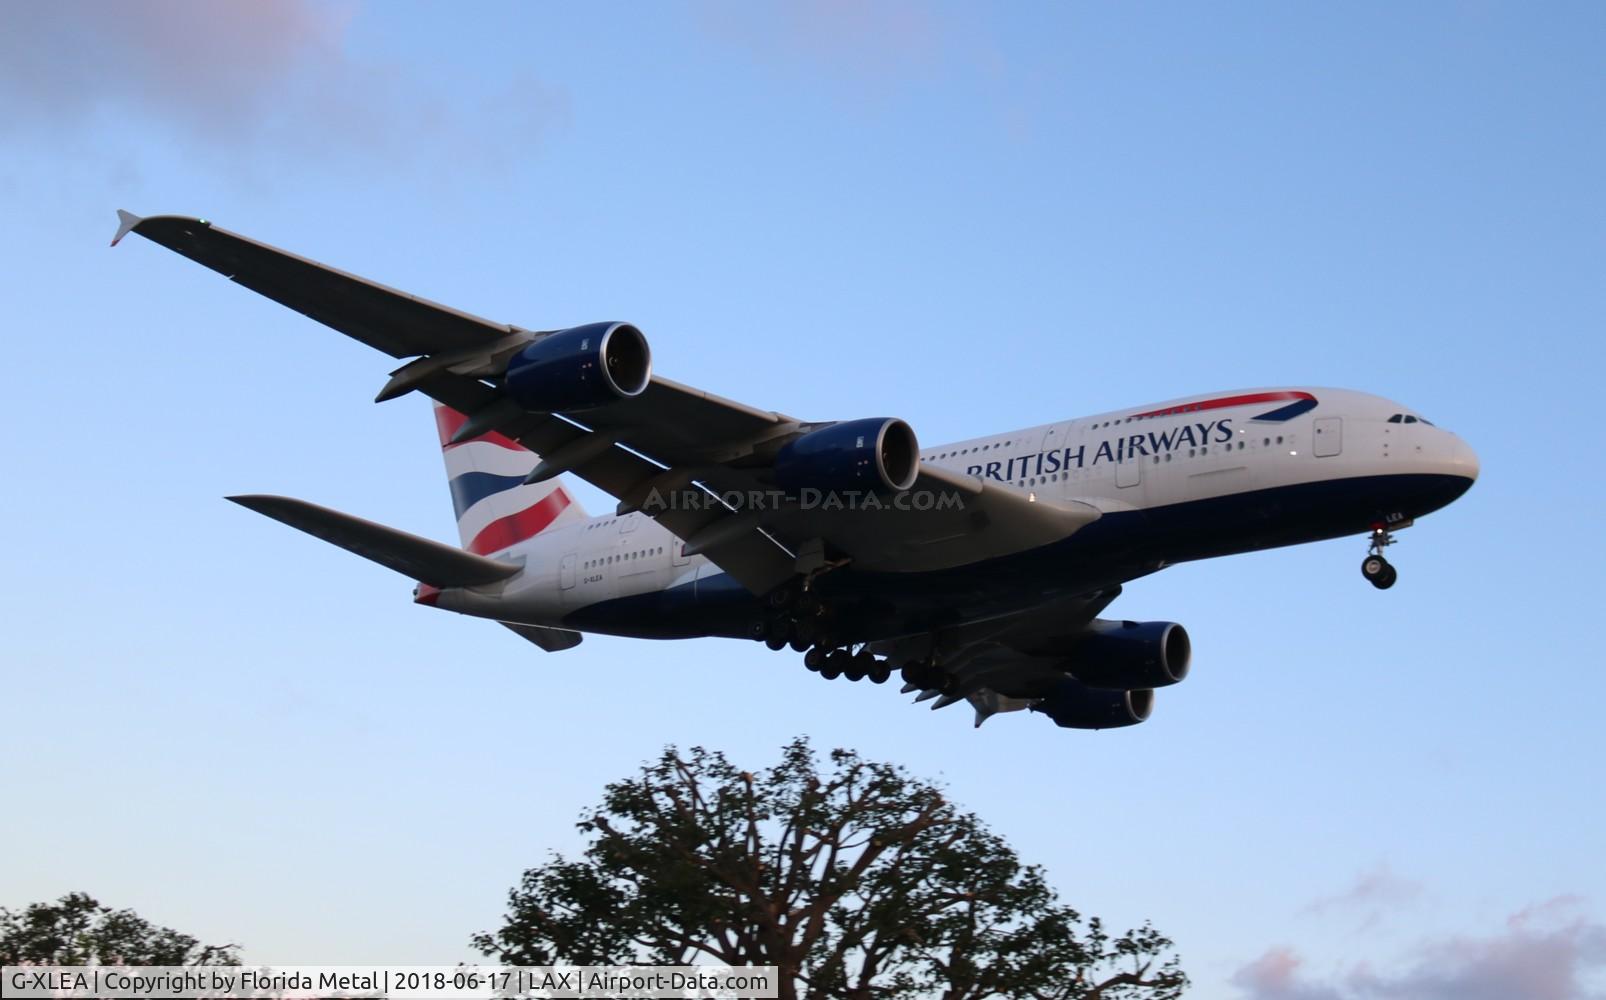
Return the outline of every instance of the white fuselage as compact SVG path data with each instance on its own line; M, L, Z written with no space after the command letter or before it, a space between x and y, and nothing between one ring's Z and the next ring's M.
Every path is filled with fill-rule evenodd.
M921 462L965 473L1048 499L1082 501L1107 513L1160 508L1302 484L1380 476L1445 475L1476 478L1477 458L1460 438L1417 417L1411 409L1370 394L1334 389L1280 389L1200 396L1060 422L922 449ZM499 585L443 593L438 606L459 612L509 621L558 626L578 608L699 583L724 574L704 557L681 555L681 541L645 514L596 517L541 533L501 555L523 561L525 571ZM1321 405L1285 419L1261 420L1282 401L1221 405L1223 399L1259 399L1275 395L1317 397Z

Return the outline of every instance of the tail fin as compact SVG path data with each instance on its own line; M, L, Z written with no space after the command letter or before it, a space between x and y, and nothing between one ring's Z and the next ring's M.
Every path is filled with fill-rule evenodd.
M491 432L454 445L448 442L467 419L462 413L437 403L435 415L463 549L481 555L500 551L551 528L586 519L586 514L559 479L525 485L524 479L539 462L539 456L499 433Z

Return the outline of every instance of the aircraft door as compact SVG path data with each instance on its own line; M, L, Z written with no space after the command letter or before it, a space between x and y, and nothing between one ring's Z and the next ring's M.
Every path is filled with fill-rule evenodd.
M577 553L568 553L561 558L559 569L559 577L560 589L568 590L574 587L576 582Z
M1142 464L1145 456L1141 455L1127 455L1118 462L1115 471L1116 485L1123 488L1136 486L1140 485Z
M1063 452L1069 439L1069 423L1051 425L1045 432L1037 450L1044 456L1040 465L1035 465L1033 474L1040 475L1042 470L1059 467L1059 458L1050 460L1049 455ZM1069 480L1068 470L1064 470L1065 474L1059 478Z
M1317 457L1337 457L1342 451L1342 418L1336 417L1327 417L1314 420L1313 443L1313 454Z

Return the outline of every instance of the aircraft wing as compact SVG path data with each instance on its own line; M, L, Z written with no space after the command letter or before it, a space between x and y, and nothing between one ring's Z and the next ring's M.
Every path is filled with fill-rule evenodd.
M467 437L496 430L540 454L548 474L572 473L620 499L620 512L640 509L648 495L692 488L720 493L774 490L771 463L782 445L822 425L810 424L654 376L642 393L583 413L551 414L525 411L496 385L508 359L543 334L461 312L223 230L202 219L168 216L142 218L122 211L114 245L130 232L148 238L286 306L394 357L414 359L396 370L377 398L384 400L417 390L468 416ZM765 593L802 571L838 561L885 573L937 569L1024 550L1064 538L1101 515L1091 504L1049 502L1010 486L924 465L912 489L946 499L925 507L844 508L827 505L738 510L720 506L649 511L659 522L755 593Z

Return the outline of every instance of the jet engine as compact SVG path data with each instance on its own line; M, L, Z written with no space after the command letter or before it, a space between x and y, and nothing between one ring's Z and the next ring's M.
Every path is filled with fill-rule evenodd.
M1151 690L1109 690L1090 687L1073 678L1068 677L1055 684L1048 694L1031 705L1031 710L1045 714L1059 727L1077 729L1101 729L1126 727L1145 721L1152 712L1155 693Z
M919 446L912 428L904 421L894 418L866 418L836 423L807 433L785 445L776 456L774 467L777 482L786 490L810 488L839 491L868 490L880 492L894 492L912 487L919 470Z
M1176 684L1187 676L1191 657L1191 643L1186 631L1180 624L1169 622L1144 622L1094 620L1061 668L1090 688L1134 691Z
M530 343L511 359L505 372L505 390L524 409L546 413L594 408L640 394L651 380L651 355L645 336L632 324L602 321L562 330Z

